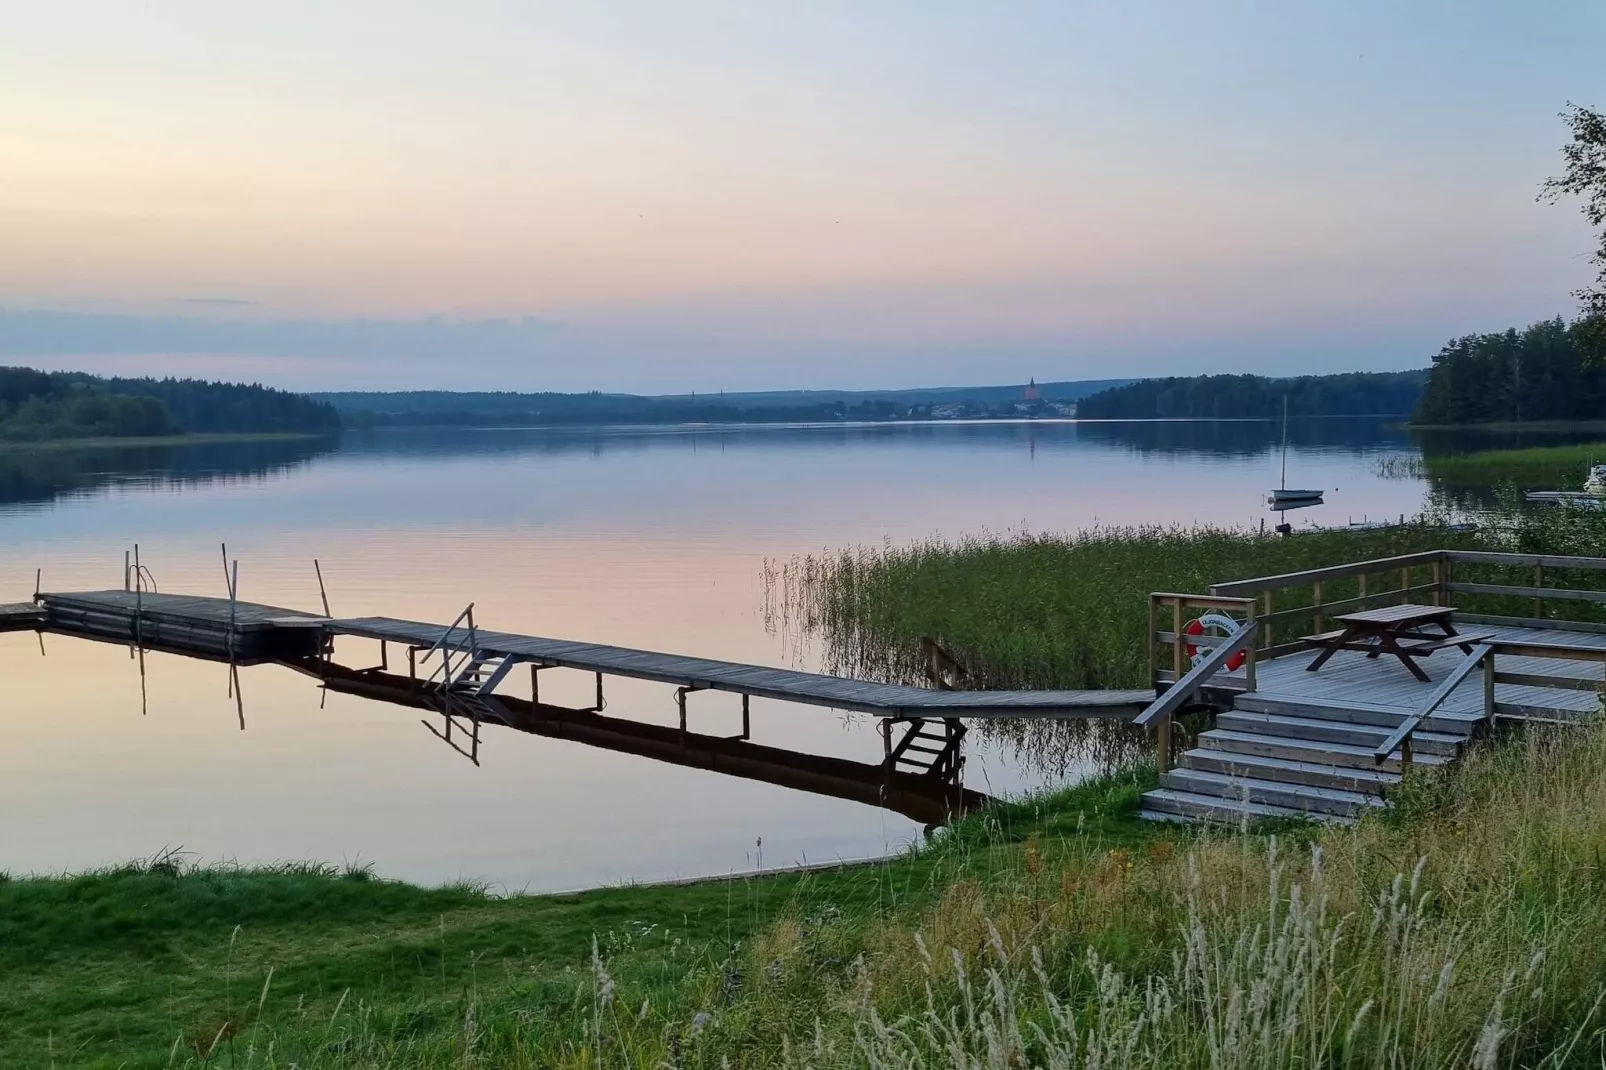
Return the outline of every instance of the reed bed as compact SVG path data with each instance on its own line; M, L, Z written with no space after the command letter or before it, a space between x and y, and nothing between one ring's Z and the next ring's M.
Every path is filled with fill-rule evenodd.
M1502 482L1513 482L1529 489L1539 488L1571 490L1580 488L1591 465L1606 463L1606 441L1589 443L1413 457L1390 457L1379 460L1373 468L1382 478L1415 480L1425 478L1440 484L1468 487L1485 487Z
M1437 548L1482 545L1479 535L1451 530L1441 518L1425 517L1402 526L1366 531L1310 531L1287 537L1219 527L1104 527L1069 535L1008 534L854 548L766 563L767 617L772 627L817 640L829 672L912 684L925 680L921 639L936 639L966 667L969 686L981 688L1137 688L1149 685L1146 604L1150 591L1206 592L1212 583Z

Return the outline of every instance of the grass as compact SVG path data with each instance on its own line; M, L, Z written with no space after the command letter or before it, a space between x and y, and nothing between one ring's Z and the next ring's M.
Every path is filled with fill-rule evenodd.
M1580 490L1591 464L1606 463L1606 442L1587 443L1405 458L1387 458L1377 463L1377 472L1386 478L1413 479L1427 478L1441 484L1484 487L1503 482L1515 483L1527 489Z
M1073 535L1009 535L865 547L766 564L767 618L772 626L821 641L831 670L846 675L912 682L923 679L922 637L934 637L966 666L974 686L989 688L1134 688L1148 686L1145 604L1152 590L1204 593L1211 583L1442 547L1483 545L1481 536L1450 530L1434 518L1403 526L1363 531L1313 531L1288 537L1212 527L1103 528Z
M976 815L931 844L885 863L831 872L692 886L612 889L572 896L492 898L475 888L422 889L308 866L264 872L141 866L75 877L1 883L0 1062L7 1066L360 1068L711 1067L1555 1067L1601 1063L1606 940L1606 725L1564 736L1542 731L1476 752L1454 776L1416 775L1393 814L1345 830L1309 826L1214 833L1140 823L1132 815L1147 774L1130 774Z
M0 440L0 453L32 453L115 447L156 447L301 440L324 437L316 433L306 432L249 432L245 433L206 433L137 437L107 437L39 440Z

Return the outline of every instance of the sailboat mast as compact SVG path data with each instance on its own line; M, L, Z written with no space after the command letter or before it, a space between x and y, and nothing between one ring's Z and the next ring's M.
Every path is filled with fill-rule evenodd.
M1280 488L1286 490L1286 468L1288 437L1288 398L1285 392L1283 400L1282 440L1281 463Z

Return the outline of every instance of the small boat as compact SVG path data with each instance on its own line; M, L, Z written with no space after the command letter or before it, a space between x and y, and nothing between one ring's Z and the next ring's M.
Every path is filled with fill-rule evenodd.
M1274 509L1286 509L1321 504L1324 491L1312 489L1291 489L1286 487L1287 450L1288 446L1288 400L1285 393L1283 408L1281 477L1279 488L1270 491L1267 501Z
M1530 491L1525 494L1525 500L1537 502L1568 502L1590 506L1599 506L1606 503L1606 465L1591 465L1589 473L1584 482L1582 490L1576 491Z

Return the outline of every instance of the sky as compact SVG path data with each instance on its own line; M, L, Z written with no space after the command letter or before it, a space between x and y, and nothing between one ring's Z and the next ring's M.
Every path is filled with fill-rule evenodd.
M1075 2L548 3L477 0L249 4L0 0L0 361L46 367L255 380L296 389L720 390L910 387L1232 371L1280 374L1421 367L1449 337L1571 312L1595 243L1577 205L1538 203L1539 184L1560 169L1564 105L1606 106L1606 2L1512 2Z

